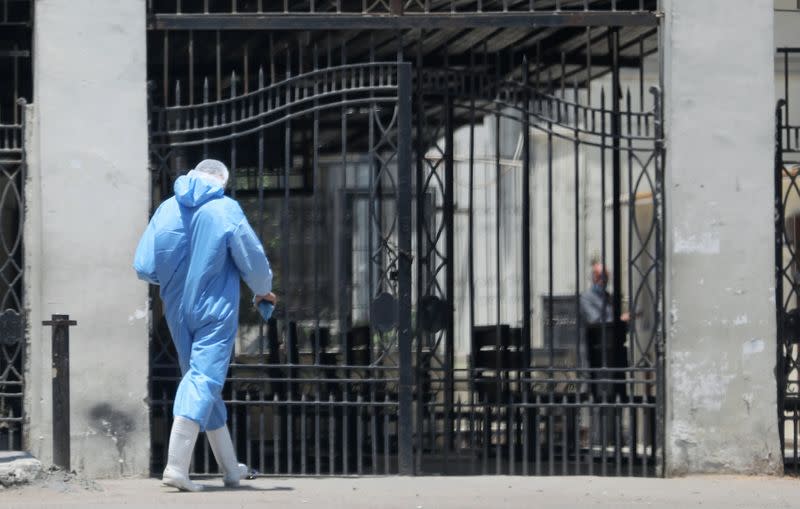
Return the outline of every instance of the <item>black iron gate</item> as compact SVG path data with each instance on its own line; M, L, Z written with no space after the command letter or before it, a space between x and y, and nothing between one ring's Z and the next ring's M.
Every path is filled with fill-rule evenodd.
M800 349L800 249L800 189L798 185L798 173L800 169L800 127L793 120L793 97L796 92L793 77L793 69L800 54L800 48L780 48L777 54L777 70L782 70L783 82L778 84L783 95L776 108L775 140L776 144L774 173L776 237L775 254L776 284L777 332L778 341L776 377L778 382L778 421L786 472L800 475L800 387Z
M24 185L26 173L25 132L25 99L32 91L30 52L32 5L29 0L0 0L0 450L23 450L24 399L25 311L23 285L23 251Z
M663 156L658 65L658 16L653 1L397 2L154 2L150 6L151 135L154 206L170 194L173 179L204 157L216 157L231 165L231 194L242 204L273 262L282 307L267 327L244 300L235 357L224 393L240 458L262 473L279 475L416 474L659 475L663 448ZM166 327L155 299L151 376L154 474L163 467L178 372ZM592 292L591 269L603 265L610 273L600 321L587 319L581 301ZM200 445L193 468L196 473L217 472L207 445Z
M203 82L203 102L182 104L180 87L175 90L176 106L151 108L154 183L161 199L170 194L172 179L187 168L184 161L213 156L231 163L231 195L239 200L265 243L276 274L275 289L282 302L265 331L253 311L244 314L237 359L232 365L225 396L232 409L232 426L241 457L261 472L316 474L379 473L411 473L411 451L397 446L411 441L411 66L401 62L321 66L316 53L310 69L285 76L284 80L259 70L256 90L237 89L239 78L231 74L231 97L209 100L209 82ZM152 375L154 433L163 448L178 374L169 336L161 321L153 346ZM320 126L339 121L340 140L322 139ZM197 472L209 472L208 449L198 455ZM162 447L154 452L154 471L165 458ZM340 142L337 159L321 151ZM366 265L355 277L353 264Z

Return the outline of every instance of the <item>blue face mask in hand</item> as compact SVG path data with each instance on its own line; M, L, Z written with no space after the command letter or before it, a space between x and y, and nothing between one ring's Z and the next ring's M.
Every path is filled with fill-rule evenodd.
M274 310L274 304L265 300L261 300L257 306L263 320L267 322L270 318Z

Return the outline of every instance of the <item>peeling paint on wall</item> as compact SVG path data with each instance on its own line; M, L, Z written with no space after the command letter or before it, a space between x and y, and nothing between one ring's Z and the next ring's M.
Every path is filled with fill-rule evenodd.
M742 356L748 356L760 353L764 351L765 347L765 343L762 339L755 338L745 342L742 347Z
M128 317L128 320L129 324L133 324L136 320L141 320L146 318L147 317L147 313L146 309L136 309L133 314Z
M676 396L690 402L690 407L694 410L702 410L719 411L727 396L728 386L736 375L728 374L730 370L725 356L717 360L698 359L694 352L674 352L672 358L673 372L678 375L673 378L673 385Z
M674 239L674 244L673 251L677 254L720 254L720 244L719 233L715 231L696 234L692 234L685 236L676 228L673 233Z

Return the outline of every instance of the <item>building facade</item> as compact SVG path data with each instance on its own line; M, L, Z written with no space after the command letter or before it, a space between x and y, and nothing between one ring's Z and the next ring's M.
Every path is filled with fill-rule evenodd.
M130 267L133 250L152 209L171 194L171 182L205 156L219 158L232 167L231 195L241 202L274 264L282 305L275 321L264 325L245 304L226 397L239 455L262 473L288 475L394 474L657 475L709 472L776 473L783 471L787 432L780 411L778 313L775 234L776 46L796 15L769 0L344 2L175 1L0 0L5 12L0 62L13 62L0 79L0 151L6 192L0 205L6 258L4 320L25 339L6 341L0 421L8 448L24 448L48 462L53 446L51 330L40 324L54 314L67 314L78 323L70 332L70 442L73 467L97 478L157 474L163 463L175 383L179 378L156 291L137 281ZM590 291L593 262L609 269L609 323L590 324L581 311L581 294ZM216 472L207 447L199 446L194 471Z

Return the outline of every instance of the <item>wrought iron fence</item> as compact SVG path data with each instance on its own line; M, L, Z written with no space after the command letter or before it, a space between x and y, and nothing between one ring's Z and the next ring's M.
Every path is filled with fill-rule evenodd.
M800 193L797 180L800 167L800 126L793 120L797 114L793 99L796 94L796 78L800 48L780 48L777 52L776 64L777 87L781 98L776 109L775 139L776 153L774 172L775 189L776 225L775 265L776 269L776 300L778 332L777 372L778 386L778 422L787 473L800 474L800 376L797 371L800 366L800 310L798 306L800 291L800 268L797 263L800 259L800 220Z
M242 204L273 262L283 309L265 326L244 300L235 358L224 393L240 457L264 474L320 475L409 473L658 475L663 447L663 147L657 65L658 33L649 16L634 27L514 28L502 24L482 29L461 25L456 11L451 29L385 30L325 30L307 17L307 32L278 29L239 31L201 13L178 26L150 23L151 135L154 206L171 193L172 180L202 157L214 156L231 164L231 194ZM152 346L153 472L159 473L165 457L172 399L179 374L166 327L154 298L155 327ZM611 269L606 322L592 325L583 315L581 297L590 287L589 273L593 260ZM409 147L399 148L398 100L411 100ZM195 456L195 473L217 472L206 444ZM176 22L177 5L154 1L154 19ZM243 20L275 21L279 15L253 16L254 4L238 3ZM410 89L398 93L398 67L410 68ZM397 307L397 289L408 277L409 305ZM403 248L398 232L408 226L411 244ZM410 179L405 199L397 195L403 178ZM411 158L410 172L401 171L400 155ZM562 8L611 4L561 2ZM198 3L182 2L183 12L197 12ZM344 3L356 12L363 15L361 3ZM232 5L210 2L210 12Z
M19 108L19 122L11 124L0 124L0 311L0 388L0 450L22 450L23 444L22 430L24 413L23 400L25 378L24 374L25 334L23 295L23 245L22 241L24 204L23 185L25 178L24 121L24 100Z
M25 135L25 98L29 97L32 89L30 47L31 40L32 4L29 0L0 0L0 450L23 450L24 397L25 316L23 283L24 269L23 252L24 186L26 170Z

